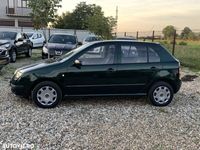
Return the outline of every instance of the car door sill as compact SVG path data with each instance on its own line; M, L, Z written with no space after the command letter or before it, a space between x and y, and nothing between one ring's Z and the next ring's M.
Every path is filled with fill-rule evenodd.
M92 96L96 97L101 96L106 96L104 97L109 96L145 96L148 94L144 93L138 93L136 94L89 94L75 95L65 95L65 97L94 97Z

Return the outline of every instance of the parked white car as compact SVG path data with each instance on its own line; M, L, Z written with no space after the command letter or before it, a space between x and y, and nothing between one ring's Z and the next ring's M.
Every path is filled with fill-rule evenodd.
M99 41L103 40L102 39L101 37L93 35L89 35L91 36L87 36L83 41L82 44L86 44L90 42Z
M28 32L26 33L33 44L33 48L39 47L43 47L44 43L45 45L45 41L46 41L44 36L43 33L39 32Z

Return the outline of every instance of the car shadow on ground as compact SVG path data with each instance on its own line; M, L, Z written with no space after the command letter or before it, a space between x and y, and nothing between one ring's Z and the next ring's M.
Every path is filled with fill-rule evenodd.
M84 105L103 105L101 106L105 105L110 106L119 105L131 105L129 104L136 105L147 105L149 104L147 98L143 96L142 97L136 96L105 96L101 97L68 97L64 98L60 104L60 106L66 106L79 104Z

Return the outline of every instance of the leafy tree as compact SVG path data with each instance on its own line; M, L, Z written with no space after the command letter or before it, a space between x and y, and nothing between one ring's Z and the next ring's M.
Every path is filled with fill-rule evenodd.
M166 27L165 27L162 32L164 35L165 40L166 39L170 39L173 38L174 34L176 30L174 26L170 25Z
M63 13L60 17L59 15L53 24L53 27L58 28L69 29L73 29L74 27L72 20L72 14L69 12L65 12L67 13Z
M59 3L63 0L30 0L29 2L29 6L32 10L32 13L30 14L32 18L34 26L35 29L39 29L45 27L47 27L48 23L53 21L56 16L57 9L62 6L59 5Z
M97 35L99 35L105 38L111 38L112 34L111 35L114 26L116 25L116 20L112 17L105 17L101 7L94 4L86 4L86 2L82 2L78 4L75 9L72 13L65 13L57 19L56 20L53 24L53 27L58 28L72 28L76 29L89 30Z
M190 39L188 38L193 36L192 32L193 34L192 30L188 27L185 27L182 32L181 34L181 38L184 39Z
M116 27L116 20L112 17L105 17L101 14L96 14L92 16L91 16L88 21L88 28L89 30L97 35L99 35L105 39L109 39L112 38L112 31L114 27L115 25Z

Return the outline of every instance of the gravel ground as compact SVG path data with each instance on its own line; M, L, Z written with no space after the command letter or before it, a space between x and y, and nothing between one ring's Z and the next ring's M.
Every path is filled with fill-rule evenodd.
M35 62L37 57L30 59L22 58L14 64L10 64L0 72L0 149L10 146L17 146L11 144L30 144L34 145L34 149L44 149L48 150L63 149L120 149L150 149L154 150L161 149L192 149L190 150L200 149L200 77L191 82L184 82L181 91L175 95L173 102L169 106L161 108L152 106L143 98L138 99L131 97L87 98L71 98L64 101L56 109L41 109L35 106L32 101L16 97L10 92L9 81L15 68ZM182 75L193 74L189 71L183 70Z

